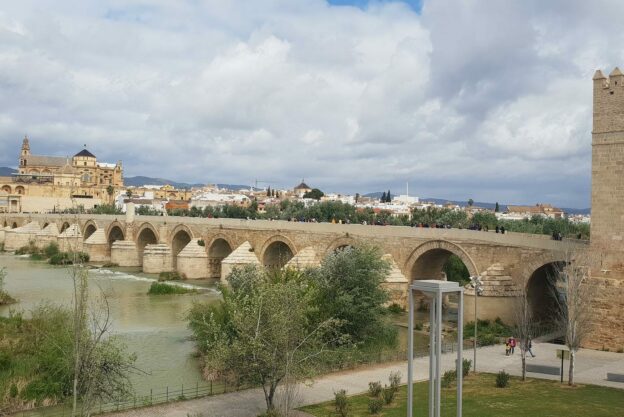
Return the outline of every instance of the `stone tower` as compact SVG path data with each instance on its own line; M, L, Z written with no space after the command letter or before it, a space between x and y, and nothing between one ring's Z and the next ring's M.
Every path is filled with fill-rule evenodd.
M616 67L607 77L598 69L594 75L593 82L592 176L591 237L591 250L596 263L591 272L593 283L599 287L598 296L594 303L597 324L595 332L590 339L589 347L619 349L624 348L624 74Z
M23 143L21 148L20 161L20 167L22 167L26 165L26 158L30 155L30 151L29 140L27 136L25 136L23 140Z

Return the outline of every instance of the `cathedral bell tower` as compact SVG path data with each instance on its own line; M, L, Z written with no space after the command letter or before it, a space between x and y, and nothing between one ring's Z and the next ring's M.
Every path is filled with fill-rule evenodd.
M27 164L27 158L30 154L30 151L29 140L27 136L25 136L22 143L20 159L20 164L19 162L20 167L25 167Z

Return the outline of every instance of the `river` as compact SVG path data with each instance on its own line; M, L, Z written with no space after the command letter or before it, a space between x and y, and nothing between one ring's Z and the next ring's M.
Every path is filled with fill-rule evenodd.
M148 289L155 276L127 270L91 269L89 273L90 290L95 295L103 291L107 294L113 323L112 333L119 336L127 346L128 350L137 354L136 368L142 371L131 374L131 380L138 396L149 395L150 388L160 391L168 386L178 389L183 384L189 388L201 380L199 365L193 356L194 342L189 339L191 335L184 317L194 301L217 302L221 297L213 282L192 282L200 288L200 293L179 295L147 295ZM9 306L0 306L0 314L6 316L12 310L20 310L27 313L39 303L48 301L70 305L72 294L72 281L67 268L51 266L46 263L6 254L0 254L0 267L6 267L5 290L20 302Z

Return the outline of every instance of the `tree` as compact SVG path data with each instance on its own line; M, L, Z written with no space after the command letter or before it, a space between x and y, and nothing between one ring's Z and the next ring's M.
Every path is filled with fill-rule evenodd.
M228 378L243 383L262 385L268 411L275 408L274 397L279 384L290 378L298 381L312 375L315 359L335 341L341 338L336 331L340 323L333 318L317 321L311 321L313 294L312 288L301 272L289 269L269 271L258 267L248 266L244 268L237 268L228 276L229 288L223 288L223 301L218 305L196 304L189 313L189 325L196 335L205 362L205 373L209 379Z
M113 186L111 185L109 185L106 190L109 197L109 199L111 202L112 203L114 192L115 190Z
M270 191L272 191L270 186L268 186L266 191L266 195L269 197L273 196L272 195L272 192Z
M390 190L389 189L386 195L386 199L385 201L389 203L392 201L391 194Z
M131 198L133 194L132 190L130 189L129 188L126 192L126 196L129 198Z
M315 188L310 191L306 192L303 196L303 198L310 198L314 199L319 200L324 196L324 194L320 189L316 188Z
M535 334L535 324L528 296L528 278L524 278L517 290L515 299L512 306L514 314L515 323L513 327L514 335L517 339L517 346L519 347L521 356L522 380L526 382L526 357L528 350L529 342Z
M471 197L468 201L468 206L471 207L473 206L474 202L472 198Z
M4 280L6 276L6 270L3 266L1 269L0 267L0 305L15 303L17 301L11 297L4 289Z
M380 202L385 202L386 200L386 194L384 191L380 200Z
M500 210L499 204L497 201L495 205L495 210L494 210L497 214Z
M360 198L360 194L358 193L356 193L355 196L355 203L357 204Z
M565 333L565 343L570 352L568 385L574 385L575 358L584 341L592 330L592 307L591 302L595 296L595 286L590 283L590 273L591 257L588 249L568 251L565 261L556 267L551 286L555 292L553 296L557 303L557 322L558 328Z
M381 253L378 248L370 246L346 247L324 258L320 267L312 272L317 290L316 296L317 300L315 304L321 307L318 313L321 321L333 318L341 320L342 324L341 331L351 337L354 343L370 341L379 338L380 334L392 331L385 324L383 320L384 312L384 304L388 299L388 295L381 285L389 272L389 263L381 258Z

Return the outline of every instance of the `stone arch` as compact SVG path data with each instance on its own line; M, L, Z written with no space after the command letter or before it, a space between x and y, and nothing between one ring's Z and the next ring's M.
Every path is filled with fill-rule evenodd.
M193 238L193 233L186 225L180 224L174 228L171 234L172 265L173 269L175 270L177 266L177 256L184 248Z
M7 221L5 219L3 223L3 228L6 228L8 225Z
M410 281L420 279L439 279L442 268L451 254L455 255L460 258L468 270L471 276L475 276L480 273L474 261L463 248L456 244L445 240L429 241L417 247L410 255L405 265L405 271Z
M70 225L68 222L63 222L63 224L62 224L60 229L60 233L62 233L71 226Z
M155 228L149 223L143 223L139 228L136 234L136 243L138 259L141 266L143 265L143 256L145 247L149 244L158 244L158 234Z
M113 243L118 240L124 240L125 238L124 228L123 228L122 224L117 221L114 221L109 225L106 233L109 253L111 251Z
M45 229L49 224L49 222L45 221L44 222L42 229Z
M331 254L338 250L350 247L354 247L357 246L357 242L352 238L347 236L343 236L335 239L328 245L325 252L326 256Z
M97 225L94 221L90 220L85 225L83 229L83 240L87 240L97 229Z
M15 187L15 193L19 195L24 195L25 193L25 188L22 186L19 186Z
M525 269L529 271L529 274L523 274L527 299L530 309L533 321L547 327L552 324L556 318L558 307L556 299L555 281L556 279L556 271L564 265L565 261L556 259L551 256L542 256L528 265Z
M14 229L18 227L18 226L17 222L14 221L11 226L12 229Z
M210 277L216 279L220 279L221 275L221 262L234 250L235 246L227 236L219 234L212 238L209 244L206 245L206 251L208 255Z
M12 192L12 190L11 186L7 185L3 185L1 189L3 191L9 194L13 193Z
M287 237L280 235L274 235L265 242L261 251L260 260L265 267L274 268L282 268L297 252L296 248L292 242Z

